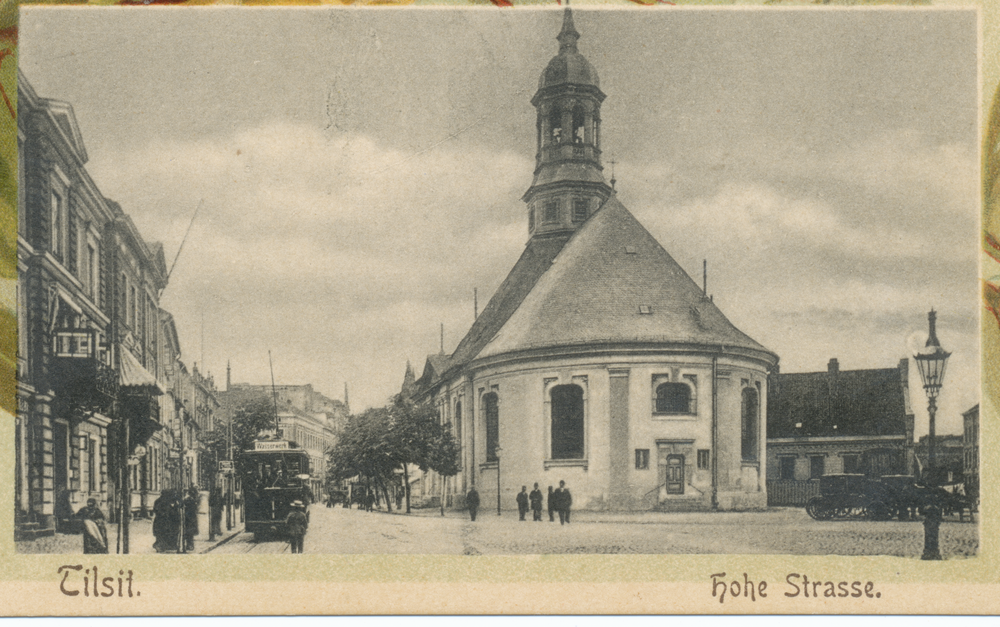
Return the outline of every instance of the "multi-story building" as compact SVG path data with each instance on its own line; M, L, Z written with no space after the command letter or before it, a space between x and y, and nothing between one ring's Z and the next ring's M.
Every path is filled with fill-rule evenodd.
M979 403L963 413L963 471L965 479L966 494L977 503L979 496Z

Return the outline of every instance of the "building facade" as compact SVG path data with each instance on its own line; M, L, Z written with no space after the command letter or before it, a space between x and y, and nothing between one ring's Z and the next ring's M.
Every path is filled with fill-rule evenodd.
M826 372L804 373L774 373L770 376L767 430L768 501L772 505L804 505L811 497L819 495L819 478L826 474L864 474L872 476L911 474L914 463L914 417L909 401L909 359L902 359L896 368L840 371L838 359L830 359Z
M532 103L536 110L536 164L533 181L524 196L528 240L525 251L452 354L430 356L416 385L419 394L434 400L443 423L450 423L462 450L462 472L445 481L443 493L458 506L469 487L475 484L485 504L499 501L510 510L522 485L556 486L565 480L573 495L574 507L598 509L749 509L766 507L765 442L768 374L779 358L733 326L705 293L622 204L604 177L601 152L601 108L605 97L596 70L578 50L578 34L569 8L565 9L557 54L543 71Z
M120 205L104 197L86 171L87 153L71 104L38 96L24 76L18 75L18 176L17 413L15 420L15 525L17 537L31 537L71 528L70 519L92 497L113 521L124 513L146 513L162 486L175 481L170 474L170 451L177 446L168 421L175 411L174 399L165 393L178 364L179 344L165 334L159 298L168 281L162 246L148 244Z
M978 404L963 413L963 469L966 493L974 502L978 504L979 492L979 406Z

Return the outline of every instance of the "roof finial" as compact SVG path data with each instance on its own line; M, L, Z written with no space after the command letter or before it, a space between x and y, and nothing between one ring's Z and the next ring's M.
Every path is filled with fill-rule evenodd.
M571 9L569 5L569 0L566 0L566 5L562 29L557 38L560 45L560 53L567 52L577 52L576 43L580 36L574 26Z

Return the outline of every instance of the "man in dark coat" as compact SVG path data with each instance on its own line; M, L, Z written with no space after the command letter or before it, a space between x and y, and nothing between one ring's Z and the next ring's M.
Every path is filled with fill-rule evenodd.
M301 501L295 501L291 504L293 508L286 519L287 531L289 538L291 553L303 553L304 538L308 525L308 518L305 512L305 504Z
M198 511L200 503L200 496L196 487L191 487L188 492L188 496L184 500L184 544L186 552L194 550L195 544L194 538L198 533Z
M554 514L556 507L556 497L553 490L553 486L548 486L547 503L547 508L550 522L554 522Z
M469 491L466 497L466 505L470 511L471 521L475 522L480 502L480 496L474 485L472 486Z
M533 521L541 521L542 519L541 515L542 509L543 495L539 488L538 483L534 483L534 488L529 495L530 506L533 513Z
M83 522L83 541L85 554L108 554L107 534L105 524L105 518L102 511L98 508L96 500L92 498L87 500L87 505L78 512L77 517Z
M557 511L559 515L561 524L568 524L570 521L570 513L572 502L572 498L569 489L565 487L565 481L559 481L559 487L555 492Z
M522 486L522 490L517 494L516 499L519 515L519 521L525 521L525 517L529 507L529 502L526 486Z

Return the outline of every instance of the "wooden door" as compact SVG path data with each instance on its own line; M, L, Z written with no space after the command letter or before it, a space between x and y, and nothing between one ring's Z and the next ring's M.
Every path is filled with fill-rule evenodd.
M683 494L685 481L684 474L684 456L679 454L672 454L667 456L666 463L666 490L667 494Z

